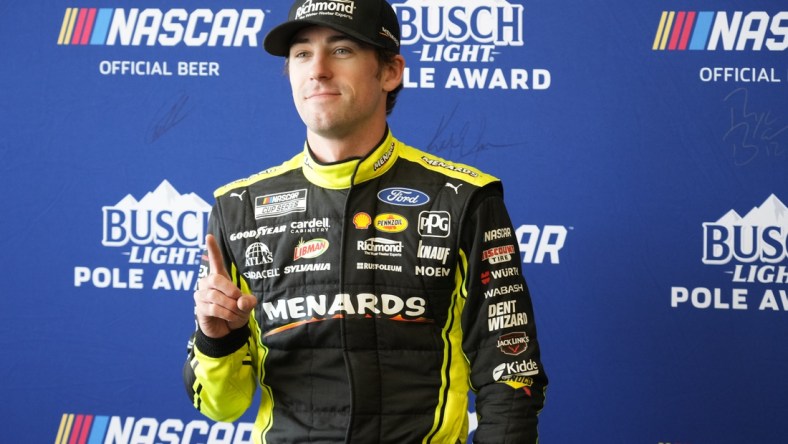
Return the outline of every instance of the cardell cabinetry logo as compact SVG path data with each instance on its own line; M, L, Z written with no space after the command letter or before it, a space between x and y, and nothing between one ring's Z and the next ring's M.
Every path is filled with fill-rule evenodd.
M82 287L138 289L151 288L155 290L188 290L195 287L211 206L194 193L181 194L165 179L156 189L138 200L129 194L116 203L102 208L103 220L102 245L113 251L121 251L130 267L76 266L74 270L74 287ZM145 268L155 267L155 278L146 281Z
M788 311L788 290L784 289L788 281L788 209L776 195L772 194L760 205L751 209L743 216L731 209L716 221L703 223L703 247L702 262L709 266L724 267L724 272L730 275L735 288L671 287L671 307L691 305L696 308L747 310L755 307L762 311Z

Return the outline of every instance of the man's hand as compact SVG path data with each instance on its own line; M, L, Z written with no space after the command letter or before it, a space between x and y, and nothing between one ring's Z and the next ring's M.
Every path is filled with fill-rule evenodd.
M211 338L218 338L226 336L231 331L243 327L248 321L251 312L256 304L256 300L254 296L242 293L231 280L229 274L225 268L221 251L214 236L208 234L206 238L206 244L210 269L210 274L199 281L198 289L194 294L195 310L200 330L207 336Z

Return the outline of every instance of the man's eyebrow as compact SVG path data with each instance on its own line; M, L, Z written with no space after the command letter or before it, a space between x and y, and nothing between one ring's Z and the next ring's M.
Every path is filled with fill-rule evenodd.
M339 42L348 41L354 43L358 43L358 41L352 37L346 34L341 33L337 33L329 36L326 40L331 44ZM299 37L294 37L290 44L292 45L299 44L303 44L310 43L310 39L303 36Z

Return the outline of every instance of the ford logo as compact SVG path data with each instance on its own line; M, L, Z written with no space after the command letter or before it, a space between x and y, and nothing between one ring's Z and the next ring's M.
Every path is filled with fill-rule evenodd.
M423 205L429 202L430 200L429 196L420 191L412 189L395 187L396 188L388 188L381 190L378 194L378 199L385 203L401 206L416 206Z

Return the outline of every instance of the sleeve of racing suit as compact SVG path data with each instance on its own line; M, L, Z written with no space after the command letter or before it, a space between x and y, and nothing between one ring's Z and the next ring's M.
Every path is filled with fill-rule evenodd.
M474 436L474 443L534 443L538 441L537 416L544 404L547 377L542 366L531 299L522 271L518 242L503 200L503 192L499 182L479 190L467 209L461 236L461 246L467 261L466 291L467 297L462 317L464 335L463 348L471 367L471 385L476 394L476 407L478 426Z
M195 408L208 417L217 421L233 421L241 416L251 405L256 388L256 379L254 366L256 351L250 331L249 324L224 336L216 339L205 336L197 327L187 346L188 357L183 369L183 377L187 393ZM214 235L221 249L226 269L231 270L235 269L224 241L219 205L213 207L209 222L209 232ZM203 255L200 267L200 278L210 273L207 253Z

